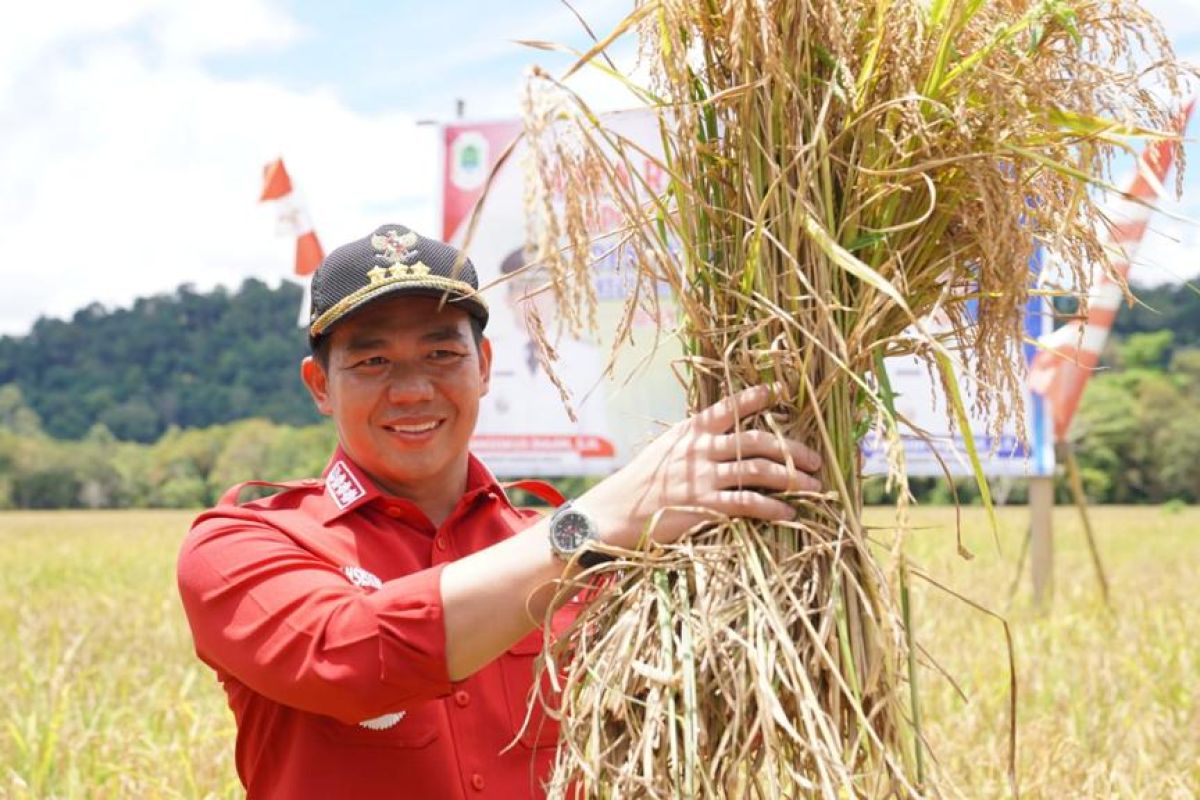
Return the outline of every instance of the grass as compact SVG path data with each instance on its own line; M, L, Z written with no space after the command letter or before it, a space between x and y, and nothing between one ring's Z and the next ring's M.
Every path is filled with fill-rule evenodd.
M195 658L175 589L174 564L179 541L190 525L192 511L4 513L0 520L0 685L0 798L114 798L237 797L243 795L232 766L234 725L212 673Z
M0 750L0 798L204 798L241 796L232 764L233 724L212 674L195 659L174 588L174 556L192 512L6 513L0 516ZM1013 630L1020 691L1018 769L1023 798L1192 798L1200 795L1200 649L1195 642L1200 611L1194 576L1200 557L1200 508L1103 508L1094 511L1099 542L1112 585L1115 610L1109 615L1101 602L1079 524L1070 508L1056 511L1055 592L1051 614L1039 615L1029 604L1028 572L1007 615ZM933 755L966 798L1007 797L1007 658L1001 625L917 580L913 589L918 638L968 695L966 703L930 669L921 669L923 720ZM964 512L966 545L977 555L970 563L955 557L951 509L918 509L909 549L916 563L956 590L1003 614L1026 521L1023 508L1000 511L1002 555L998 555L981 510ZM867 521L886 526L890 511L871 508Z
M1105 610L1078 518L1072 508L1056 509L1055 591L1050 613L1042 615L1032 607L1028 571L1006 616L1012 626L1019 682L1018 773L1023 798L1192 798L1200 796L1200 652L1196 640L1200 601L1195 592L1195 566L1200 555L1200 509L1108 507L1093 511L1101 553L1112 585L1113 612ZM1006 742L1002 732L1008 701L1007 655L1000 625L943 594L917 586L917 636L970 696L965 705L948 685L923 671L923 712L932 749L967 798L1006 797ZM971 563L955 557L951 530L945 527L914 533L913 551L934 576L976 601L1004 614L1027 519L1023 509L1006 509L1001 518L1003 557L998 556L981 512L967 513L966 544L977 556ZM947 524L949 512L918 512L915 523Z

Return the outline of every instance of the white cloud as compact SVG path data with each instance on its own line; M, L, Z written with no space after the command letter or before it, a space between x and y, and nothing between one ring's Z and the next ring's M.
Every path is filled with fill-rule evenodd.
M93 301L115 306L189 281L204 289L219 283L234 286L250 275L273 281L290 273L292 242L276 237L270 210L256 204L262 164L283 154L327 247L367 233L362 227L386 220L402 221L435 235L436 130L417 126L403 113L364 114L350 109L328 85L287 88L262 80L225 80L205 70L203 59L213 55L268 50L316 36L283 11L278 0L74 0L46 0L36 4L0 3L0 261L0 333L23 333L38 315L64 316ZM574 18L560 4L538 0L488 24L465 24L476 12L422 5L416 13L433 21L459 14L458 37L420 61L423 73L447 78L438 94L467 97L470 117L515 115L520 77L489 66L497 56L520 51L509 39L521 37L587 43ZM1198 251L1194 229L1179 225L1178 242L1151 234L1140 260L1192 275L1191 256ZM1146 0L1176 38L1200 33L1194 0ZM582 73L573 84L600 108L627 106L627 97L615 82L593 70ZM612 6L595 0L580 7L602 36L617 19ZM526 63L563 63L530 50Z
M0 174L0 279L9 289L0 295L0 333L23 333L38 315L62 316L94 301L114 306L191 281L203 289L218 283L235 286L250 274L271 280L290 274L292 242L275 238L270 209L256 205L263 163L283 153L322 239L330 245L366 234L363 225L394 218L431 230L435 136L403 114L361 115L346 108L329 89L316 86L293 92L265 82L219 80L201 69L196 56L242 48L274 46L301 32L264 0L197 4L127 0L121 8L104 2L104 14L85 14L56 29L39 16L29 21L25 47L19 55L0 44L4 64L22 78L0 87ZM0 18L7 41L23 38Z
M152 34L164 53L179 59L250 49L259 49L292 43L305 35L298 23L268 2L236 0L205 0L201 3L194 0L168 0L152 14Z

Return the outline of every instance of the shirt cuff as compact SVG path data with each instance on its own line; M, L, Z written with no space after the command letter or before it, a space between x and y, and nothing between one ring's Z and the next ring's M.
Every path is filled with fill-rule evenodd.
M446 657L444 613L441 591L441 575L445 563L385 583L382 588L370 595L370 602L375 605L378 624L381 671L380 678L383 683L405 688L405 693L430 697L447 696L452 690Z

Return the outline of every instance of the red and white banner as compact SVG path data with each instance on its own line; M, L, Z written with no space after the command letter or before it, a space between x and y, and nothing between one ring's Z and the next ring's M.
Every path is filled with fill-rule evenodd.
M297 276L307 276L313 273L324 258L324 252L314 231L306 210L298 199L282 159L278 158L264 167L264 183L259 202L275 202L279 234L296 236L296 247L294 271Z
M302 327L308 327L311 299L310 275L317 269L324 257L324 252L305 208L298 198L282 159L278 158L264 167L264 182L259 202L270 202L275 205L277 216L277 231L279 235L295 236L296 241L294 274L302 279L304 291L297 323Z
M1088 379L1097 366L1117 313L1124 298L1124 292L1120 285L1106 274L1099 274L1088 296L1088 314L1086 320L1072 321L1041 339L1042 348L1036 355L1030 370L1029 384L1033 391L1045 397L1049 403L1053 424L1055 441L1064 441ZM1164 181L1173 164L1175 147L1172 141L1160 141L1147 146L1139 161L1136 174L1130 187L1111 209L1108 215L1112 223L1108 244L1114 255L1114 266L1121 277L1126 278L1138 247L1146 232L1155 201L1162 197ZM1175 133L1182 136L1195 105L1194 98L1180 113L1176 120Z

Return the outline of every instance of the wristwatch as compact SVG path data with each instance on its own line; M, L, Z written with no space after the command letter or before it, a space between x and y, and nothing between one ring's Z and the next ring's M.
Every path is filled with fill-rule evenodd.
M612 560L612 556L590 549L588 544L598 540L598 528L593 518L585 510L569 501L558 508L551 517L549 525L549 541L553 552L562 560L569 561L578 553L580 566L587 568Z

